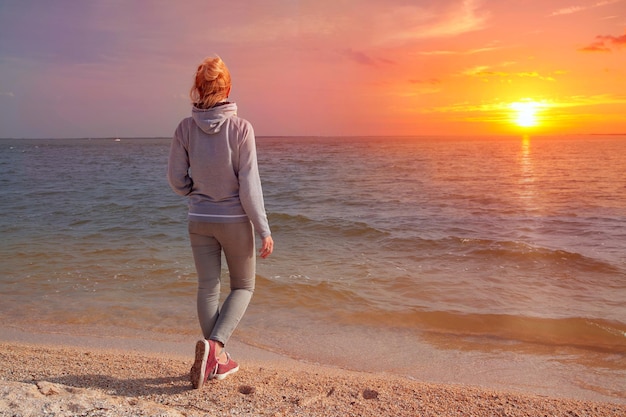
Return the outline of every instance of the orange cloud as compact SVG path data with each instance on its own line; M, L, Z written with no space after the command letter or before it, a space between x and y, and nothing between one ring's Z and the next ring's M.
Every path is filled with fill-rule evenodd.
M626 45L626 34L620 36L604 35L600 35L596 36L596 40L587 46L579 50L586 52L611 52L615 48L619 48Z
M605 94L586 96L574 96L562 98L560 101L554 100L539 100L538 103L545 108L569 108L608 105L626 104L626 96ZM494 101L490 103L473 104L469 102L452 104L445 106L426 108L421 111L424 113L498 113L510 109L510 103L501 101Z
M464 71L463 75L482 78L495 77L505 78L509 77L522 78L535 78L547 81L555 81L555 78L551 75L540 74L540 73L535 71L517 72L511 72L492 70L487 66L477 66ZM552 75L560 75L564 73L563 71L554 71Z
M442 81L436 78L432 78L430 79L413 79L409 80L409 83L414 84L429 84L434 85L442 83L440 82Z
M482 8L482 2L478 0L461 0L444 6L443 10L436 13L417 6L408 6L396 8L384 13L384 17L379 17L378 21L384 21L389 30L389 34L383 37L381 43L418 40L455 36L466 33L484 29L490 16L489 12Z
M623 0L603 0L590 5L584 6L573 6L562 8L550 14L552 15L550 16L567 15L583 11L589 9L603 6L608 5L622 1Z
M493 46L494 47L487 47L471 49L462 51L444 50L423 51L418 54L430 56L429 55L437 56L435 55L472 55L480 53L488 52L496 50L501 49L501 47L497 47Z

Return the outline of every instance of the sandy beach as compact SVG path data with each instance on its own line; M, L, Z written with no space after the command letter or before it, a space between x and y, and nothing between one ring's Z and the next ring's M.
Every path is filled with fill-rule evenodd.
M36 344L22 341L2 341L0 345L0 416L219 416L227 415L250 416L539 416L575 416L616 417L626 415L626 405L575 400L487 390L468 386L441 385L429 384L383 373L366 373L349 371L268 356L251 359L239 358L242 370L222 381L209 381L202 390L193 390L187 378L192 359L176 355L128 350L99 349L91 347Z

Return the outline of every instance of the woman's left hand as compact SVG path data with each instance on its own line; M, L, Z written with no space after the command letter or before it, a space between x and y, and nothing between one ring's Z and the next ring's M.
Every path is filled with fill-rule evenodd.
M274 244L273 240L271 236L268 236L262 239L262 245L260 249L260 254L261 258L265 259L266 258L270 255L272 254L274 248Z

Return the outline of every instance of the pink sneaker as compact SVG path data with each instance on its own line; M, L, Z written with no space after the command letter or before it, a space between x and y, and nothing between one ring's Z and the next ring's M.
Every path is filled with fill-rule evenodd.
M201 389L206 381L214 377L218 367L216 355L215 342L210 340L199 340L196 344L194 363L190 371L190 379L194 388Z
M223 364L218 362L217 366L217 370L215 374L214 379L221 380L225 378L229 375L235 373L239 370L239 365L235 361L231 359L230 354L226 353L227 357L227 362Z

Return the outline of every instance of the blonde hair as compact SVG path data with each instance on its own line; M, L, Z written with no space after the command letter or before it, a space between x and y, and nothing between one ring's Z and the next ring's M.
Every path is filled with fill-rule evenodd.
M206 109L212 107L216 104L227 99L231 86L231 78L230 73L226 65L220 57L210 57L203 60L196 71L194 84L190 92L190 97L193 103L198 107Z

